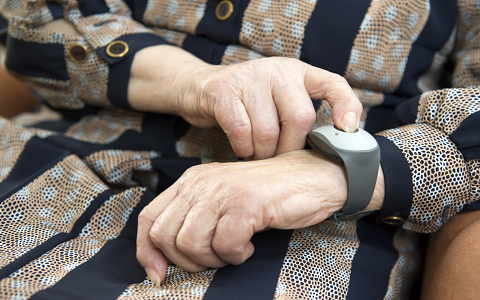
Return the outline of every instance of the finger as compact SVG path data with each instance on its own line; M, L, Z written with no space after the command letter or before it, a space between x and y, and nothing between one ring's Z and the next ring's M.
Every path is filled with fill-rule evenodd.
M172 186L159 196L143 209L139 216L137 235L137 259L139 262L145 269L150 279L158 286L165 277L168 263L164 255L154 244L150 238L150 231L156 219L163 209L168 203L168 199L173 198L176 193L176 187Z
M233 211L229 211L228 213L221 217L217 225L215 233L212 242L213 248L219 257L224 261L234 265L238 265L246 261L254 253L254 246L250 241L255 231L252 225L249 223L247 218L241 217L237 217Z
M244 105L238 97L227 92L223 92L217 97L222 97L225 99L221 101L215 101L214 113L218 123L226 134L230 142L233 149L238 156L244 158L254 156L254 149L252 135L252 128L249 117Z
M193 261L201 265L213 268L220 268L225 266L228 264L219 257L212 248L212 241L216 228L217 222L219 217L218 214L219 208L211 205L215 203L210 201L209 205L198 205L191 209L184 221L177 238L177 247L181 252L189 257Z
M191 201L182 195L177 195L177 197L166 207L161 215L157 218L150 231L150 237L155 246L159 248L170 261L174 264L181 267L190 272L198 272L207 269L206 267L195 262L177 248L177 238L186 217L191 207Z
M298 82L291 85L286 89L283 87L275 87L273 93L279 116L280 117L281 127L277 149L275 155L305 148L306 134L313 128L316 118L315 111L310 97L306 91L303 82Z
M137 251L137 258L141 265L144 267L148 277L156 286L160 286L161 283L165 277L167 272L168 264L167 260L164 255L154 244L150 242L149 245L141 244L142 250Z
M249 93L244 95L243 101L246 107L247 112L249 116L252 128L254 152L252 159L256 160L269 158L274 156L277 148L280 131L279 121L277 108L272 98L270 90L268 93L262 93L259 95Z
M358 128L360 118L362 111L362 105L347 82L344 77L315 67L309 66L305 73L304 80L307 91L312 99L327 100L332 109L332 116L333 122L337 127L342 129L347 132L353 132Z

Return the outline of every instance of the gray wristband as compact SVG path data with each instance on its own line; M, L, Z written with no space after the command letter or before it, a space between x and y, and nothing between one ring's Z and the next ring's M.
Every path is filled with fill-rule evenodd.
M312 148L318 153L335 162L344 165L346 170L348 183L348 195L346 203L342 210L333 214L329 219L333 221L343 221L356 220L373 212L373 210L363 210L369 203L371 199L375 188L380 159L380 149L375 139L367 132L362 129L358 129L355 133L347 133L338 129L333 125L327 125L315 129L309 132L307 136L307 141Z

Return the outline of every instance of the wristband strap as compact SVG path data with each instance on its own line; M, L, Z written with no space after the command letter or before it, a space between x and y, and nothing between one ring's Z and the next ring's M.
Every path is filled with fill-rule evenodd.
M343 221L356 220L373 212L373 210L363 210L369 204L375 188L380 160L380 149L375 139L365 131L360 129L355 133L346 133L336 128L332 125L328 125L312 130L307 136L307 141L316 152L337 163L343 164L346 170L348 185L348 195L346 203L342 210L333 214L329 219L333 221Z

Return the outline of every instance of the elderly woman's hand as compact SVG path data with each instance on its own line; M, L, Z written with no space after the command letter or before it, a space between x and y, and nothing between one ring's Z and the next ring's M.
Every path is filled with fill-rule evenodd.
M327 100L332 108L332 117L336 126L347 131L354 131L358 126L362 106L343 77L314 67L295 59L277 57L260 59L227 66L209 65L179 48L163 45L144 49L137 53L132 68L132 75L129 88L129 100L132 106L138 110L173 113L181 116L192 125L203 128L213 127L218 124L226 133L234 150L239 157L255 159L262 159L304 148L306 135L315 123L315 113L311 99ZM156 61L155 57L162 58Z
M201 271L209 267L218 268L230 264L241 264L253 254L254 246L250 241L253 234L268 228L288 229L301 228L318 223L343 207L347 197L347 186L344 168L311 151L301 150L288 153L268 159L248 162L200 165L190 169L173 185L150 203L140 214L137 241L137 257L153 282L159 284L165 276L169 261L191 272ZM380 209L383 203L383 174L380 168L375 192L367 209Z

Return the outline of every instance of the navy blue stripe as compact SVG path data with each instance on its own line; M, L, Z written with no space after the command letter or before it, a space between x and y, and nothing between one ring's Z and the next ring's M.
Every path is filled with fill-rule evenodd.
M360 242L352 263L349 286L346 300L373 299L384 299L388 288L390 273L398 257L398 254L393 245L393 237L397 228L384 225L375 224L375 216L370 215L357 221L357 235Z
M8 23L6 19L5 20L1 14L0 15L0 44L5 45L6 43L8 28Z
M235 266L230 265L226 267L219 269L216 273L204 296L203 300L216 300L220 299L239 300L257 300L273 299L278 279L291 236L292 230L271 230L257 234L251 239L255 247L255 251L251 258L241 265Z
M384 102L380 106L371 108L368 113L364 129L370 133L377 133L386 129L398 127L402 125L414 123L417 115L417 109L420 96L412 98L401 97L394 95L385 95Z
M6 19L5 20L1 14L0 15L0 44L5 45L6 43L8 28L8 23Z
M250 1L240 0L231 0L234 7L232 15L226 20L219 20L215 14L215 10L218 4L222 0L208 0L204 16L197 26L196 31L196 36L203 36L207 38L221 43L230 44L239 44L239 36L245 9L246 9Z
M407 220L413 200L413 188L412 177L409 165L401 150L385 137L379 136L374 136L378 143L381 150L381 164L384 175L385 187L385 197L383 206L380 213L381 217L394 216L400 216Z
M473 211L480 210L480 200L479 202L478 199L476 201L469 204L467 204L463 207L462 212Z
M366 121L364 129L370 133L377 133L384 130L400 126L398 118L402 118L402 122L416 121L414 119L412 120L412 113L414 113L416 118L416 106L413 112L409 109L410 105L406 110L405 104L412 99L405 97L401 97L396 95L384 94L384 100L380 106L374 107L369 110ZM399 105L403 105L401 109L398 108ZM404 124L409 124L407 123L401 123Z
M466 118L458 128L450 135L450 139L456 144L458 148L462 153L465 160L469 160L480 159L480 136L479 132L480 126L480 111L473 114Z
M43 44L23 41L13 38L8 34L7 41L6 62L6 67L12 71L25 76L38 77L64 81L69 80L64 52L64 45L60 44Z
M476 148L472 148L462 149L460 150L465 160L473 160L480 159L480 147L474 147Z
M156 151L161 153L163 157L179 157L175 150L175 142L179 140L188 130L189 126L181 117L169 115L151 114L145 114L142 126L142 133L132 130L127 130L116 140L108 144L98 144L82 141L72 138L60 135L49 136L45 140L49 143L59 148L67 150L83 159L85 157L95 152L108 149L136 150L139 151Z
M420 95L417 96L410 99L406 99L399 104L395 109L392 124L393 127L399 127L403 125L410 124L414 124L417 117L418 112L418 108L420 97ZM394 96L389 96L389 98Z
M143 144L147 147L154 145L160 147L169 147L174 145L182 136L186 134L190 126L182 117L166 114L158 114L146 113L143 119L142 126L142 134L148 137L148 140L145 140L146 144Z
M146 8L148 1L149 0L125 0L124 2L129 6L132 11L133 19L139 22L143 22L143 18Z
M435 51L418 45L417 44L413 44L409 55L407 64L401 81L395 93L396 94L405 96L412 97L421 93L417 85L418 80L421 75L425 74L432 62Z
M170 155L172 152L168 150L174 150L174 145L175 141L169 139L168 135L161 135L157 134L156 136L160 136L160 140L155 140L155 137L150 136L142 134L132 130L128 130L118 139L111 143L104 146L103 149L121 149L125 150L148 151L156 151L161 153L163 157L171 157ZM178 156L175 151L174 157ZM159 129L160 132L163 129ZM86 156L88 154L85 152Z
M153 159L151 162L153 169L157 171L158 175L158 182L156 188L157 191L161 191L164 190L174 183L187 169L193 166L200 164L201 160L198 158L171 158L163 158Z
M2 29L2 30L8 27L8 23L0 13L0 29Z
M60 133L65 133L70 127L71 126L75 124L75 120L67 119L64 118L58 121L45 121L34 124L25 127L32 127L37 129L41 129L53 131Z
M384 100L381 105L383 106L387 106L395 108L399 105L413 98L411 97L402 96L398 95L386 94L385 93ZM417 98L421 95L415 95L414 98Z
M136 206L124 228L118 238L107 242L96 255L86 262L73 270L53 286L37 293L31 299L38 300L43 299L54 300L58 299L60 300L67 299L78 300L83 299L88 300L93 299L112 300L117 298L130 284L142 282L146 277L146 273L136 259L136 233L138 222L138 215L143 207L147 205L156 195L148 191L142 197L140 203Z
M111 191L107 190L96 197L94 201L89 206L82 215L76 222L70 233L60 233L50 238L40 245L37 246L14 261L0 269L0 278L6 277L23 267L58 245L71 239L79 235L84 227L90 220L99 207L112 195Z
M100 109L102 109L102 108L89 105L83 105L85 106L81 109L76 110L72 109L60 108L56 108L52 107L49 103L45 103L45 105L49 107L51 109L61 114L64 118L76 120L77 121L86 116L93 114L97 114Z
M128 88L130 77L131 66L134 60L134 56L128 56L120 62L110 66L108 78L107 91L107 96L111 103L116 106L125 109L129 110L133 110L128 100Z
M52 2L47 2L47 6L50 11L52 15L54 20L60 19L63 18L63 9L61 4L60 3Z
M191 53L197 57L208 63L217 65L221 63L221 60L227 46L226 44L222 44L201 36L194 36L188 35L185 39L183 45L183 49Z
M64 149L60 149L35 136L28 141L14 166L5 180L0 183L0 203L2 202L16 192L22 187L26 185L70 154L72 154Z
M70 151L78 156L82 159L91 154L102 150L115 149L145 151L155 151L163 153L166 148L172 148L174 144L164 145L163 140L157 141L148 136L143 135L134 130L127 130L116 140L109 144L99 144L91 143L64 136L58 135L51 136L46 138L48 142L58 147Z
M457 0L445 0L443 1L430 1L431 8L429 17L423 30L416 41L412 46L411 50L403 77L395 93L400 95L412 97L421 93L417 85L419 77L427 71L432 62L435 52L440 50L447 41L454 28L457 17Z
M394 112L393 108L385 106L381 106L375 107L369 110L365 124L364 130L365 130L371 134L374 134L382 131L392 127L391 125Z
M94 152L98 151L102 149L104 145L95 144L78 140L68 137L60 135L54 135L46 138L45 140L51 144L59 148L64 149L78 156L82 159L87 155Z
M84 17L90 16L96 14L108 13L109 9L104 0L77 0L79 7L81 12Z
M335 1L325 0L319 0L305 29L302 51L300 59L308 63L335 73L343 75L345 73L348 63L352 46L361 24L370 4L370 1L361 1L339 0Z

